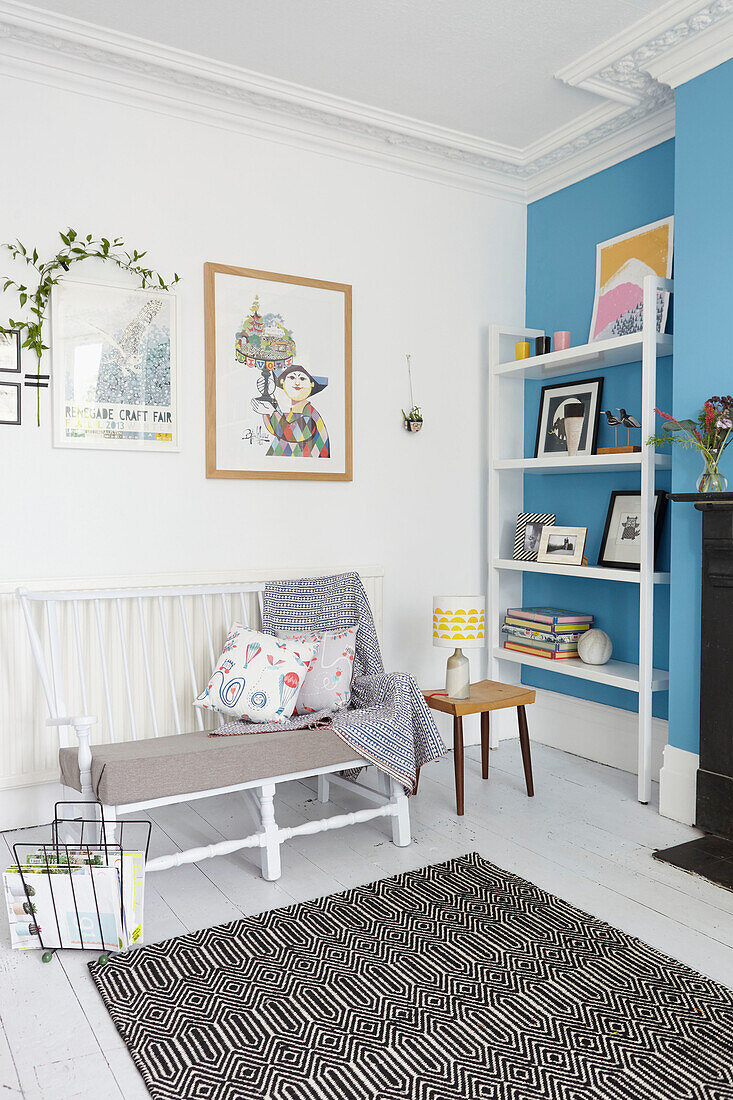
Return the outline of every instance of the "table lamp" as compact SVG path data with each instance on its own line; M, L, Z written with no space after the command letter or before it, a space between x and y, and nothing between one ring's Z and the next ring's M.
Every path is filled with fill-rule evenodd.
M461 596L440 595L433 598L433 646L455 649L448 659L446 675L446 691L450 698L467 698L469 694L470 675L468 658L462 652L462 646L476 648L485 646L485 605L483 595Z

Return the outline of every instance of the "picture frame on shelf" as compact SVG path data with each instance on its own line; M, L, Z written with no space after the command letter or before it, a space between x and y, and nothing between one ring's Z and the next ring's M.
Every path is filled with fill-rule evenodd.
M21 387L20 383L0 381L0 425L21 425Z
M542 530L537 559L541 563L579 566L583 565L583 557L587 533L587 527L546 526Z
M580 381L548 384L542 387L539 406L534 458L568 456L568 450L564 427L565 407L583 405L584 416L577 447L577 456L586 456L596 453L599 419L604 377L584 378Z
M602 538L598 561L599 566L624 569L640 570L641 539L641 493L633 490L613 490L610 496L605 526ZM654 540L655 558L658 547L661 529L666 509L667 500L665 491L658 488L655 492L654 530Z
M10 332L0 333L0 371L4 373L21 373L21 353L20 332L17 330L11 330Z
M523 561L536 561L543 527L555 525L556 514L523 513L518 513L513 553L513 559Z
M674 217L670 216L597 244L595 292L589 342L614 338L643 331L643 283L645 276L654 274L669 279L672 273L673 251ZM656 310L657 332L665 332L670 292L660 290L657 294Z

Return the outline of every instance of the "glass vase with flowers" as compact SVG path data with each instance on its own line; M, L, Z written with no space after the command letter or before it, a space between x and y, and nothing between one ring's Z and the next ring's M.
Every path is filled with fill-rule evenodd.
M726 491L727 479L719 472L719 463L723 453L731 441L733 429L733 395L709 397L695 419L678 420L655 407L655 411L664 421L660 432L649 439L646 444L659 447L671 443L688 448L697 448L703 461L703 469L696 486L698 493L712 493Z

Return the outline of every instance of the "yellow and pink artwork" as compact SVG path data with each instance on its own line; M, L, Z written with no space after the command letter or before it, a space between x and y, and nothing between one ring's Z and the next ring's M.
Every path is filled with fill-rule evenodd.
M673 247L673 217L668 217L597 245L595 297L589 341L603 340L641 331L643 323L643 283L646 276L655 274L664 278L671 278ZM668 292L660 291L657 296L657 331L664 332L669 296Z

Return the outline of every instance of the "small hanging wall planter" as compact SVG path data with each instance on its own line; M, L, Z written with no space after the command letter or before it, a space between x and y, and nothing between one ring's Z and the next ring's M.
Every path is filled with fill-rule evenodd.
M406 355L410 391L411 407L408 413L402 410L403 420L403 426L407 431L415 433L421 431L423 424L423 416L420 408L414 404L414 399L411 374L411 354Z

